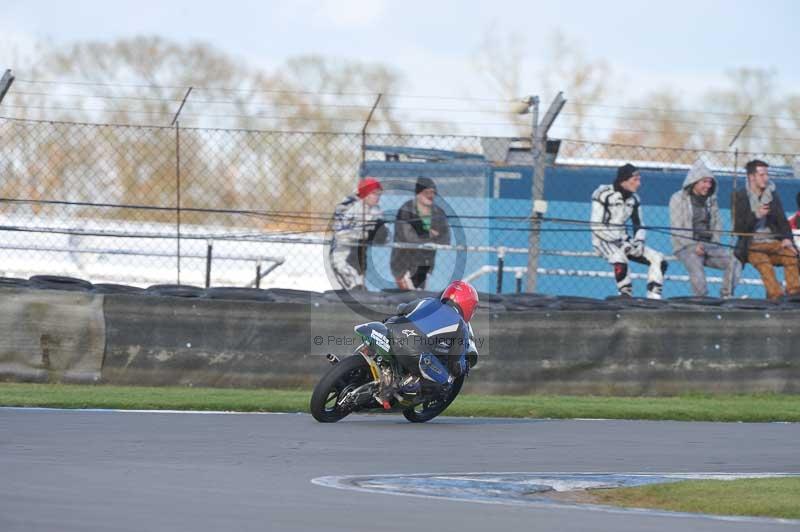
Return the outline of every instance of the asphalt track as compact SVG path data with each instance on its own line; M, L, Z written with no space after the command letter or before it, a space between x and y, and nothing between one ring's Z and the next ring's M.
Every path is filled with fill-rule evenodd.
M579 420L574 421L441 418L422 425L409 424L400 416L355 416L333 425L318 424L308 415L157 413L23 409L0 409L0 531L116 532L183 531L351 531L355 530L566 531L740 531L797 529L797 524L718 521L694 517L611 513L585 509L512 506L350 491L312 484L311 480L322 476L487 472L657 472L800 473L800 424L699 423Z

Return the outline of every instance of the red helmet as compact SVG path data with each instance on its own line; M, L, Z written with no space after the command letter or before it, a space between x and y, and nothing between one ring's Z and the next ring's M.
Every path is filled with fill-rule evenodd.
M477 291L466 281L457 280L452 282L443 292L440 298L442 302L452 301L461 313L464 320L468 322L470 321L478 304L479 300Z

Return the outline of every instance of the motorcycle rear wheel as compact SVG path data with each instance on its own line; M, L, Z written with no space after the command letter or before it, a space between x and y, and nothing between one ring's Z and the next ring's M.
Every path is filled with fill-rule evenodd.
M336 422L348 415L352 410L339 407L338 402L347 392L373 380L372 379L368 364L361 355L354 355L342 360L331 368L322 378L313 390L310 402L310 410L312 415L318 422L327 423Z
M403 414L406 419L411 422L418 423L426 422L440 415L453 401L459 393L465 378L461 376L454 381L450 390L446 398L431 401L427 401L413 407L403 410Z

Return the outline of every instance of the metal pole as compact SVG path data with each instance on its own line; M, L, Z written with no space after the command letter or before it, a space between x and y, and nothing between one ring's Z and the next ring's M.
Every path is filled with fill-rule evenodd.
M547 134L554 121L566 102L561 91L550 105L540 124L538 120L539 97L531 97L532 110L534 119L532 144L532 154L534 162L534 173L532 181L531 213L530 218L529 253L528 257L526 291L532 293L536 291L540 241L541 215L537 210L538 203L544 199L545 170L546 158L546 144Z
M256 288L260 288L261 274L261 263L257 261L256 268L256 279L255 286Z
M171 125L175 126L177 122L180 114L193 88L194 87L189 87L171 123Z
M737 183L739 170L738 163L738 146L735 150L734 159L734 173L732 182L731 205L731 225L734 226L736 218L736 208L735 195L737 187Z
M181 187L180 164L180 133L179 122L175 122L176 148L176 215L177 255L177 284L181 285L181 198Z
M366 131L370 122L374 112L378 105L382 97L382 93L379 93L370 111L362 128L361 134L362 138L361 148L362 160L362 164L365 160L366 144Z
M539 106L540 100L538 96L532 96L529 100L532 115L531 152L533 158L534 170L532 178L531 209L528 264L526 286L527 292L535 292L537 281L536 277L537 273L540 235L540 220L534 208L538 197L543 194L543 186L540 186L539 169L539 164L542 159L540 155L540 146L538 141L539 135Z
M496 293L498 294L502 293L502 289L504 272L503 270L504 266L504 255L503 250L498 251L497 268L497 278Z
M206 266L206 276L205 287L208 288L210 287L211 270L213 250L213 245L211 241L208 241L207 245Z
M753 115L748 115L747 119L746 120L734 136L730 142L728 147L731 147L736 141L747 126L752 118L753 118Z
M11 69L7 69L0 80L0 103L2 103L4 97L11 86L15 78L12 74Z

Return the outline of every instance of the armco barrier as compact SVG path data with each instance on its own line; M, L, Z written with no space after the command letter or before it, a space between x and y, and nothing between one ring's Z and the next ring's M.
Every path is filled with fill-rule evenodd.
M282 293L236 300L237 290L211 292L220 298L114 293L101 294L0 287L0 330L4 336L0 353L0 375L9 380L93 381L116 384L260 387L311 386L328 367L322 355L330 351L346 356L352 349L352 325L366 320L331 294ZM688 392L800 392L800 363L796 354L800 340L799 311L795 304L778 305L756 300L740 309L720 300L688 300L648 304L642 301L604 301L524 295L485 301L474 320L475 331L483 343L481 361L468 382L468 390L492 393L669 394ZM374 308L374 314L389 313L403 296L388 293L385 305Z

